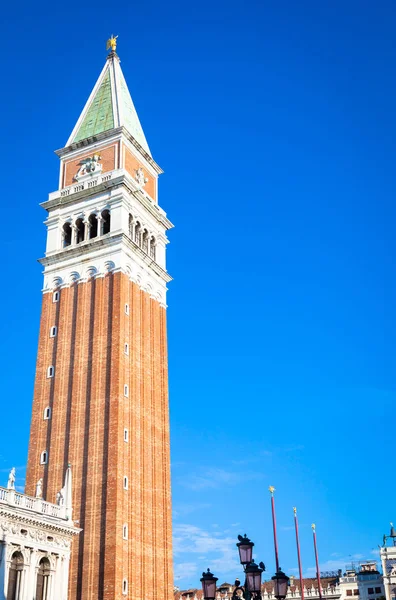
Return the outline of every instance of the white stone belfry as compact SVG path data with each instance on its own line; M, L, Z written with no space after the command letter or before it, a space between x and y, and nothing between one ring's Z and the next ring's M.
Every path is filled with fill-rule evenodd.
M34 498L18 492L12 487L0 488L0 600L35 600L39 598L46 600L67 600L69 566L72 538L80 532L71 519L72 510L71 501L71 469L69 464L66 472L64 489L65 493L65 505L60 506L46 502L41 497L41 486L37 485L40 495Z
M92 277L104 277L108 271L122 272L165 307L167 284L171 279L166 269L167 230L174 227L158 203L158 177L162 170L153 159L121 69L119 57L113 51L108 57L102 71L65 147L56 152L61 160L59 186L42 205L48 212L46 254L40 261L44 268L44 292L52 292L56 289L83 282Z

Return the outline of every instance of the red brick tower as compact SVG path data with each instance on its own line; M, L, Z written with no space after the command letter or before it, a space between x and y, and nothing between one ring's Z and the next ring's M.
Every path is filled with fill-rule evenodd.
M110 600L126 598L168 600L173 596L167 355L166 320L166 284L170 279L165 266L166 231L173 226L157 203L157 180L161 170L152 157L121 70L113 39L105 66L65 147L57 152L61 162L59 190L51 194L43 206L48 211L46 255L40 262L44 267L44 287L26 485L27 493L34 494L36 482L43 477L43 495L50 501L63 503L61 487L68 462L73 466L73 516L83 531L73 548L69 592L69 600Z

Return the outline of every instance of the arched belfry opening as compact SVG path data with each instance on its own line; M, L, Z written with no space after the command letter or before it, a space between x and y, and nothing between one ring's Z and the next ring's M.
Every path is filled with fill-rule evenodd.
M142 227L139 221L137 221L135 227L135 238L134 240L136 244L140 246L141 243Z
M111 222L110 215L110 211L106 209L101 214L103 222L102 228L103 226L103 235L104 235L110 232L110 220Z
M154 236L152 236L150 240L150 258L152 258L155 262L156 258L156 241Z
M89 223L89 239L92 239L97 237L98 233L98 222L96 214L91 214L88 219Z
M143 234L142 247L144 251L144 252L148 253L148 247L149 235L147 230L144 230Z
M85 238L85 226L84 222L82 218L78 218L76 222L76 242L77 244L83 242Z
M68 222L64 224L63 229L63 246L64 248L70 246L72 241L72 231L71 224Z

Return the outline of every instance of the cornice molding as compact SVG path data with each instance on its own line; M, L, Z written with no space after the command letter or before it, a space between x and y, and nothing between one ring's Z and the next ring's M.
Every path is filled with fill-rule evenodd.
M62 268L64 263L73 258L81 258L83 261L91 253L101 248L113 248L117 245L124 245L135 254L161 279L167 283L172 281L172 277L149 256L133 241L123 232L117 233L109 233L99 237L83 242L75 246L71 246L39 259L39 263L46 267L58 266Z
M109 191L123 187L166 229L168 230L174 227L170 220L166 217L166 213L156 204L147 198L145 194L141 191L131 177L122 169L117 171L119 175L104 182L102 182L91 188L86 189L77 192L73 192L66 196L61 195L62 190L55 192L55 196L40 204L45 210L49 211L58 207L72 205L83 199L88 199Z
M59 158L63 158L72 152L81 148L88 147L93 144L119 136L124 136L139 152L143 157L153 168L158 174L162 174L164 172L161 168L153 159L142 147L128 131L124 126L114 129L110 129L91 137L89 137L65 147L57 150L55 152Z
M2 518L8 519L11 524L17 522L26 524L53 532L56 531L61 533L64 535L72 536L77 535L83 530L76 527L70 521L70 525L60 523L55 517L51 517L48 515L43 516L42 520L36 516L29 516L28 512L17 512L0 506L0 523L2 522ZM55 519L52 521L49 519Z

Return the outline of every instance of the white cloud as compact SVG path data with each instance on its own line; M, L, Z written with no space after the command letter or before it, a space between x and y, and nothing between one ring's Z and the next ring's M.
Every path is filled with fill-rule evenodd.
M188 515L194 512L201 510L205 510L211 507L211 504L207 503L201 503L197 502L195 503L179 503L175 506L173 510L173 514L174 518L177 518Z
M241 472L227 470L219 468L202 468L200 473L187 476L180 477L176 480L179 484L194 491L209 489L223 488L225 486L232 486L244 482L262 478L264 474L251 472Z
M195 578L199 572L199 568L197 564L193 562L185 562L183 563L176 563L174 566L174 577L175 581L182 579L192 578L191 577ZM197 578L197 586L198 584L199 578Z
M234 580L236 576L240 575L241 568L237 556L235 544L235 536L230 536L222 532L212 532L206 531L194 525L186 524L175 524L174 529L175 578L184 580L187 586L194 587L199 587L199 580L204 569L210 568L215 573L217 577L230 579ZM178 562L178 556L183 557L183 562Z
M362 554L355 554L345 557L330 559L324 562L319 564L320 571L336 571L340 569L344 570L346 565L354 561L358 561L364 558ZM316 566L307 567L304 577L316 577Z

